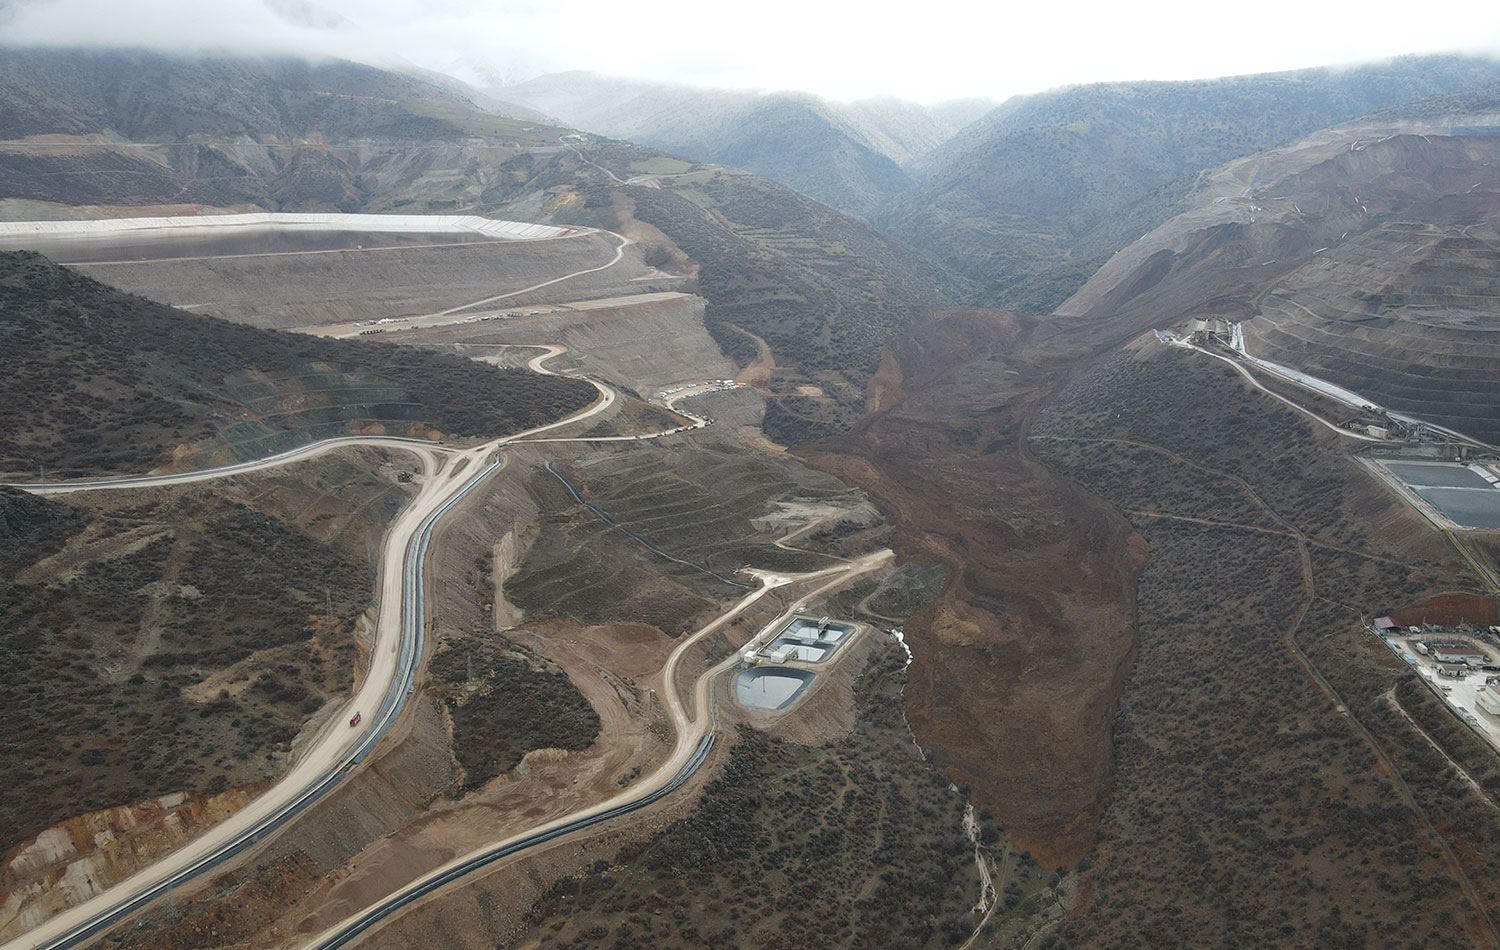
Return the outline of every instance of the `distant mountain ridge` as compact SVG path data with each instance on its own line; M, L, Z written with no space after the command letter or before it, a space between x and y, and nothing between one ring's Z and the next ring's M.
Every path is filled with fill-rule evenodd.
M1488 86L1500 79L1500 62L1457 56L1424 56L1343 69L1317 69L1189 82L1129 82L1079 86L1010 99L913 163L908 172L920 183L873 218L878 225L990 288L986 302L1044 312L1062 301L1115 251L1179 211L1197 176L1227 161L1290 142L1313 131L1418 100Z
M450 141L474 134L461 123L476 112L534 122L540 115L464 89L459 83L388 71L341 60L314 62L292 57L182 57L137 50L0 48L0 138L14 139L47 134L96 134L104 130L131 140L190 140L197 137L243 136L253 141L297 141L317 136L330 141L353 139Z
M912 185L902 166L939 145L994 103L983 100L967 100L930 107L889 97L837 104L808 94L716 90L608 77L584 71L551 74L494 92L556 118L561 123L603 135L657 147L694 160L732 165L776 180L845 212L868 218Z

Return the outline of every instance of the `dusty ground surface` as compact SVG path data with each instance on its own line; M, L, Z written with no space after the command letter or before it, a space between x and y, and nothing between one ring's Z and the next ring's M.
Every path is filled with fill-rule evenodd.
M15 793L6 797L0 888L5 906L0 933L89 896L226 815L286 767L300 729L322 722L326 705L348 690L359 664L358 632L373 583L373 556L387 520L402 505L407 489L397 476L415 467L405 457L349 448L314 463L179 488L90 493L55 500L7 494L3 615L9 663L3 746Z
M575 216L601 207L636 216L667 259L693 257L715 337L773 401L768 426L789 442L840 433L867 407L881 413L806 456L870 493L898 526L906 567L942 565L943 591L907 628L917 655L905 696L915 728L944 770L988 796L1010 830L1049 864L1071 863L1087 851L1102 813L1105 835L1083 874L1067 939L1173 943L1220 934L1240 942L1359 942L1403 924L1435 942L1483 939L1482 923L1457 895L1464 868L1485 888L1495 847L1485 815L1494 778L1391 669L1389 655L1372 658L1347 622L1378 594L1423 595L1450 566L1446 549L1377 490L1365 491L1320 465L1287 496L1229 490L1159 461L1192 458L1241 480L1284 461L1280 444L1251 457L1198 458L1184 446L1114 449L1096 443L1068 454L1027 444L1038 406L1087 373L1087 363L1150 328L1200 314L1255 315L1265 292L1357 217L1337 189L1365 174L1394 185L1393 167L1426 173L1446 159L1408 138L1377 154L1357 155L1343 138L1325 156L1292 168L1260 160L1224 194L1237 195L1266 166L1265 180L1287 181L1335 153L1351 153L1299 179L1334 209L1304 228L1287 207L1264 214L1254 194L1124 251L1055 319L1038 326L982 311L934 318L907 335L908 305L931 298L935 284L887 244L750 176L707 170L648 187L580 186L541 155L484 166L485 174L528 183L514 206ZM270 853L258 867L219 884L243 913L225 917L223 904L187 904L151 919L156 942L272 943L289 893L336 884L351 856L447 796L459 777L440 704L422 702L402 742L348 789L339 808L309 825L315 844ZM484 628L483 602L480 563L519 564L527 522L543 507L523 482L517 521L491 524L445 576L468 589L468 601L444 597L450 643ZM408 936L492 942L495 890L468 889L467 918ZM1149 545L1140 602L1151 611L1140 662L1131 667L1134 583ZM514 871L507 915L567 862ZM1261 414L1252 409L1227 419L1193 419L1240 445ZM394 873L398 860L373 860L351 877L350 896ZM1264 809L1239 808L1247 791L1223 778L1249 768ZM1310 639L1283 636L1289 601L1300 601ZM1278 653L1240 628L1251 613L1277 634ZM600 143L592 159L625 169L630 149ZM1109 797L1109 730L1118 728L1121 768ZM1308 929L1284 931L1286 906L1304 908ZM858 595L870 610L893 609L874 586ZM1147 427L1136 433L1161 446L1173 432ZM1154 420L1185 429L1171 405ZM1171 648L1192 636L1203 649L1185 655ZM1123 430L1106 425L1083 438L1117 438ZM454 170L452 152L433 159L439 174ZM935 580L913 575L912 602ZM1387 207L1388 214L1425 213L1435 206ZM1276 856L1278 878L1250 861ZM1412 547L1374 547L1381 537L1404 538ZM491 616L519 619L494 596ZM1182 616L1185 590L1202 621ZM666 885L645 900L681 898ZM1419 895L1401 908L1385 892ZM435 858L413 843L414 863ZM1223 892L1263 893L1238 903ZM1244 744L1226 756L1225 734Z
M757 522L789 500L815 504L831 512L856 509L862 501L843 486L784 457L767 456L685 435L675 447L622 445L557 465L596 510L577 503L564 485L548 472L538 472L529 487L539 500L543 514L538 537L506 589L508 599L528 611L538 609L590 623L634 621L651 623L674 635L696 626L695 621L726 597L742 595L749 578L736 574L746 564L770 570L804 571L825 565L817 556L781 548L772 543L785 532ZM659 551L679 560L664 560Z
M525 546L536 536L528 521L540 507L530 488L538 474L534 464L515 460L442 536L434 552L438 625L429 694L450 702L443 716L429 702L397 747L308 817L306 829L275 844L242 871L220 877L201 897L148 915L146 928L129 936L129 944L188 944L215 930L253 944L285 942L320 930L407 879L482 842L499 839L618 791L649 769L670 738L656 694L659 670L673 640L658 628L637 621L579 625L542 603L530 602L520 626L495 630L497 587L508 580L493 559L496 540L515 530ZM522 761L485 779L473 764L486 746L463 734L463 707L516 681L487 679L483 653L497 648L533 658L540 671L557 670L597 716L597 734L578 751L537 747L537 730L527 730ZM747 638L781 608L782 598L772 597L729 629L720 651ZM231 911L224 898L247 888L266 894L265 902ZM607 545L582 546L574 558L583 565L613 556ZM727 588L697 612L710 617L715 604L735 600L741 593ZM496 696L523 705L539 701L535 689ZM349 809L379 802L357 821L348 821ZM682 674L690 680L701 662L687 659ZM496 756L512 756L505 746L491 746ZM691 466L692 452L686 451L681 464ZM494 713L508 716L503 700Z
M744 591L667 558L640 541L731 577L743 565L805 569L832 564L803 528L824 529L833 551L859 553L879 538L874 512L864 497L787 455L743 448L735 423L654 442L513 445L507 467L464 505L433 546L434 649L425 697L386 753L284 837L239 869L144 917L144 927L120 939L131 945L190 945L205 940L256 945L296 942L457 854L613 794L649 770L671 737L660 710L659 671L678 630L706 621ZM571 342L600 347L600 356L570 351L557 368L620 375L636 392L652 390L626 374L673 382L728 376L724 362L703 334L701 304L682 298L644 308L615 305L587 308ZM771 595L682 664L683 680L744 641L784 606L790 592ZM694 410L752 423L760 402L750 389L694 399ZM585 432L594 435L642 424L655 409L629 397ZM423 333L468 355L515 356L473 333ZM542 463L556 463L616 525L576 502ZM546 583L559 569L579 576ZM656 342L665 333L677 341L669 350ZM229 897L256 894L247 905Z
M1493 596L1469 594L1441 594L1410 604L1405 604L1390 612L1390 616L1401 624L1409 626L1429 623L1444 626L1453 626L1464 623L1487 627L1500 620L1500 603Z
M394 341L456 347L459 353L476 346L502 344L556 344L568 348L568 357L555 366L574 365L578 370L648 399L669 385L731 377L733 369L704 328L704 300L700 297L684 293L646 295L595 301L574 292L555 306L514 308L492 321L386 334ZM569 285L563 283L557 292L560 296Z

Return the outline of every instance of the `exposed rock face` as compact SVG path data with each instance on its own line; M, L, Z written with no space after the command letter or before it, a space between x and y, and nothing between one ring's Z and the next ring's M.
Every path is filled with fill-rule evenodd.
M228 818L255 797L262 787L250 786L203 797L177 792L132 804L79 815L43 831L11 852L0 872L0 939L11 939L60 912L82 902L170 852L205 829Z

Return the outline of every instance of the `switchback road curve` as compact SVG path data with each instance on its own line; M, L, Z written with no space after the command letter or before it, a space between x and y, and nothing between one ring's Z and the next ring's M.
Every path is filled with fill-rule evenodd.
M303 461L343 447L364 446L400 449L416 454L423 462L424 476L417 495L387 531L380 561L376 618L369 670L354 696L332 715L288 774L244 808L156 862L20 936L6 948L60 948L81 945L174 888L220 866L273 835L338 786L383 740L414 690L425 637L425 555L436 526L459 502L505 464L495 456L505 445L587 419L609 408L618 397L612 388L588 378L601 395L593 404L558 421L464 449L416 439L353 436L327 439L260 459L189 472L11 485L41 495L170 486L227 477ZM562 346L543 345L544 352L528 363L538 373L552 374L543 364L566 351ZM374 709L360 732L343 726L354 712Z

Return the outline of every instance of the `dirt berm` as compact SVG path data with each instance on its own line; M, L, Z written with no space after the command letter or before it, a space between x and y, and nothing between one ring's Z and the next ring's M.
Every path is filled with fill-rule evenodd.
M993 310L927 313L906 339L888 348L878 377L884 404L848 434L800 450L813 464L867 490L900 528L896 547L903 559L938 560L948 568L948 581L938 601L912 618L906 629L914 658L905 695L914 734L953 780L971 787L976 803L988 806L1011 835L1044 862L1060 866L1076 862L1092 842L1110 774L1110 719L1133 653L1134 579L1144 560L1144 543L1111 508L1034 461L1026 454L1024 432L1031 412L1060 376L1027 364L1015 356L1029 328L1017 316Z

